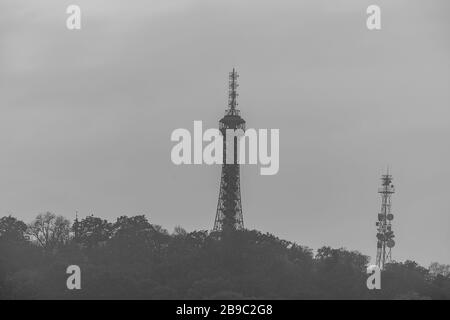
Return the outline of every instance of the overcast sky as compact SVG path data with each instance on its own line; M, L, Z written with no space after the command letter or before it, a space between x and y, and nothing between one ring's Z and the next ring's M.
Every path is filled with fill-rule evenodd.
M205 127L216 127L227 103L227 75L234 66L240 74L239 105L248 128L280 128L280 172L274 176L260 176L258 166L242 167L242 200L245 225L316 249L323 245L358 250L373 257L376 251L376 222L381 200L377 192L382 172L390 165L397 191L393 198L394 228L397 243L392 255L397 260L413 259L427 266L432 260L450 264L450 39L450 1L393 0L313 0L245 0L163 0L127 1L105 0L42 1L0 0L0 215L12 214L28 222L37 214L48 210L72 219L78 209L80 217L92 214L112 220L121 215L146 214L151 222L171 230L178 224L189 230L213 228L219 188L220 166L174 166L170 159L172 130L179 128L192 129L194 120L202 120ZM82 30L70 32L66 27L66 7L71 4L80 5L82 12ZM369 31L366 27L366 7L377 3L382 9L382 31Z

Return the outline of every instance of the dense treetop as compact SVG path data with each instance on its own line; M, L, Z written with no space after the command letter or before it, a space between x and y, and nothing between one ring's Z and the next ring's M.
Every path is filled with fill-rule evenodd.
M39 215L29 225L11 216L0 218L0 299L237 299L450 299L450 266L434 263L429 268L425 268L412 261L390 263L382 273L381 290L368 290L366 285L369 257L355 251L325 247L319 248L314 256L312 249L254 230L231 231L220 233L201 231L187 232L179 226L171 234L161 227L150 223L144 215L119 217L115 222L109 222L98 217L90 216L72 223L64 217L47 212ZM79 265L82 271L82 290L68 290L66 286L66 268L70 265Z

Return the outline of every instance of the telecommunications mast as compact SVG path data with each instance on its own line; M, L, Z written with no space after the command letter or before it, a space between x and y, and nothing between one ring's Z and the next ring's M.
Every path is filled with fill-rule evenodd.
M376 222L377 230L377 248L376 265L383 271L385 264L391 262L391 253L392 249L395 245L394 236L392 229L392 221L394 216L391 212L391 196L395 191L394 186L392 183L393 178L389 173L389 169L387 169L387 173L381 176L382 184L378 191L381 195L382 204L381 205L381 211L378 215L378 221Z

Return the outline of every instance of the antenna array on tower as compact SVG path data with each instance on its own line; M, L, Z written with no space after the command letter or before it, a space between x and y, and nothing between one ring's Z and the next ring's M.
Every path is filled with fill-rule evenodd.
M381 196L382 202L381 207L381 211L378 215L378 221L376 222L377 230L377 251L376 264L380 269L384 269L385 264L391 262L392 257L391 254L392 248L395 246L394 235L392 228L392 221L394 216L391 212L391 196L395 191L392 181L393 179L388 170L386 174L381 177L382 185L378 192Z

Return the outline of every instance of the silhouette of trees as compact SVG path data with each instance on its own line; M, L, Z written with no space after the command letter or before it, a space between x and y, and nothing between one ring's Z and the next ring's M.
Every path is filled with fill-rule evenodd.
M339 297L342 299L357 299L368 298L368 292L366 284L367 276L366 272L369 261L369 257L362 254L356 251L348 251L342 248L338 249L334 249L329 247L321 247L317 252L315 260L317 283L325 298L330 299L334 297Z
M97 246L110 238L112 234L113 230L113 225L107 221L97 217L90 215L80 221L81 222L76 221L72 226L72 232L74 233L75 241L81 244L90 249Z
M435 276L441 275L442 277L446 277L450 275L450 265L446 264L440 264L437 262L432 262L429 268L430 275L431 273L434 277Z
M120 217L113 223L98 217L89 216L72 224L64 217L46 213L40 215L27 227L25 223L11 216L0 218L0 299L160 299L396 299L450 299L450 266L434 263L427 269L412 261L390 263L382 273L382 290L370 291L366 288L368 257L356 251L351 251L341 248L322 247L317 250L315 256L311 249L266 233L253 230L219 232L197 231L189 232L177 226L172 234L161 227L150 223L144 215ZM73 264L79 265L82 271L82 290L69 291L66 287L66 267Z
M0 219L0 238L3 240L14 241L19 242L27 240L26 231L28 226L23 222L18 220L10 215L11 216L5 216Z
M28 234L35 238L41 246L46 249L53 249L60 245L65 243L69 240L70 228L70 221L60 215L58 216L50 212L46 212L46 213L38 215L33 222L29 225L27 230Z

